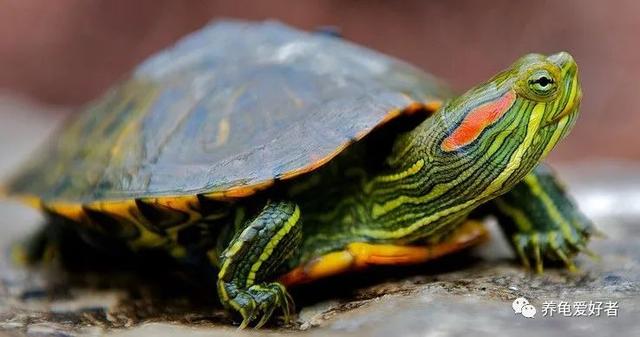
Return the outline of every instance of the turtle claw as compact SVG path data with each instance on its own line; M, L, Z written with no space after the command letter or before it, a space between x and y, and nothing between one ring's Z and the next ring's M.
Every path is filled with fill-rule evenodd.
M253 328L259 328L265 325L272 316L276 309L280 309L283 311L285 322L289 322L292 315L293 302L291 297L282 284L274 282L268 284L254 285L245 290L238 291L235 297L229 301L229 307L238 312L242 318L239 329L246 329L251 323L256 322Z
M578 253L583 252L590 256L598 256L585 247L590 235L589 232L579 233L582 235L568 237L563 234L560 229L554 230L526 233L520 233L513 235L512 240L516 252L525 268L530 270L532 269L539 274L543 273L545 261L552 262L562 262L568 271L577 273L578 269L572 260Z
M602 257L597 253L592 250L585 247L580 251L584 253L593 261L595 261L597 262L602 260Z
M604 232L594 227L592 227L588 230L590 230L590 234L595 238L602 239L607 239L608 237L608 235Z

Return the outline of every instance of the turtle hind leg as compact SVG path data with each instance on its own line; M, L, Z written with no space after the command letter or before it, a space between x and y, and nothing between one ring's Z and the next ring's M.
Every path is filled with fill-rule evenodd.
M267 282L269 278L273 276L289 257L297 251L301 240L302 233L301 229L300 212L298 206L290 202L269 202L257 216L240 227L218 259L220 269L218 275L217 289L222 304L227 308L243 316L240 328L244 328L255 321L256 328L264 325L277 308L284 310L285 320L289 320L293 307L293 301L283 285L278 282Z
M67 266L70 261L74 260L74 254L83 251L87 251L85 242L81 239L79 234L68 224L64 224L50 219L47 223L23 240L14 244L11 249L11 255L14 262L20 265L27 266L34 266L41 265L45 266L58 265L62 265Z
M54 216L49 216L46 223L40 228L22 241L14 243L11 248L11 257L16 264L24 266L59 266L69 270L79 270L90 269L96 266L115 265L125 261L133 261L133 253L122 242L101 236L95 233L83 230L82 226L74 222Z
M60 255L59 250L60 245L55 235L53 235L51 225L45 225L29 236L21 241L14 243L11 247L11 257L14 263L23 266L34 266L43 264L48 265L52 264L57 261Z
M572 260L574 256L581 252L594 256L586 247L591 236L596 233L596 229L590 221L579 209L566 192L561 183L557 181L550 170L540 164L534 171L527 176L509 192L491 202L489 207L491 213L495 214L501 227L509 238L514 249L525 267L534 270L538 273L542 273L544 262L553 263L558 262L563 264L571 271L578 270Z
M441 243L426 245L410 245L376 244L361 242L354 242L347 244L343 250L335 251L313 258L292 270L279 279L286 286L306 283L319 279L352 271L361 270L374 265L403 265L423 263L451 253L457 252L482 242L488 238L488 232L481 222L473 220L468 220L457 228Z
M65 265L65 256L70 252L79 252L78 247L83 247L83 243L77 231L79 227L70 220L48 211L44 206L45 220L43 225L34 232L21 241L14 243L11 248L11 255L12 259L16 264L26 266L34 266L41 265L45 266L58 265Z

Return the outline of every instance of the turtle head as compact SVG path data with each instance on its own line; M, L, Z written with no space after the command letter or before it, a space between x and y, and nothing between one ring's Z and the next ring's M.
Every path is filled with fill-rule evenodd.
M514 64L510 70L515 80L511 89L521 101L533 108L530 120L539 118L541 122L537 129L537 139L546 140L547 147L545 148L544 155L562 139L572 127L576 119L582 96L582 92L578 80L578 70L577 65L572 56L566 52L560 52L549 56L537 54L530 54L523 57ZM548 138L544 137L549 134L552 128L554 137Z
M446 122L448 131L441 145L442 151L469 151L474 143L484 143L495 139L498 134L513 133L523 140L530 139L534 142L525 142L525 146L545 146L545 154L566 134L575 120L582 94L578 81L577 65L571 56L564 51L550 56L530 54L519 59L508 69L498 74L487 82L476 87L453 100L443 108L447 112L439 114ZM549 137L552 133L556 137Z
M368 229L362 233L368 237L399 238L409 241L444 231L451 224L458 224L476 207L510 190L523 179L569 130L575 121L581 97L576 64L569 54L564 52L548 56L533 54L524 56L507 69L485 82L444 104L437 112L410 131L396 138L391 154L387 159L388 172L374 177L366 185L364 193L371 196L366 205L371 205L370 214L380 224L387 224L394 230Z
M489 197L495 196L508 190L537 164L564 137L574 124L582 95L578 80L577 64L566 51L548 56L532 53L519 59L510 67L486 82L451 100L434 117L435 128L440 132L431 132L430 135L437 135L431 153L441 158L451 166L461 162L468 162L484 170L492 170L498 173L490 179L496 183L496 191L492 187Z

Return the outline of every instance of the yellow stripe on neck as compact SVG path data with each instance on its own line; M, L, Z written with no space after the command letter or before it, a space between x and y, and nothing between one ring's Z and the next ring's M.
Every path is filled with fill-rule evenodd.
M398 173L387 175L379 176L374 179L371 183L378 182L391 182L400 180L416 174L423 168L425 162L423 159L419 159L410 167L406 170Z
M504 171L495 179L491 183L486 189L475 198L455 206L442 210L420 220L410 225L390 231L382 229L363 229L356 232L371 237L389 239L399 239L407 236L426 225L436 221L445 216L464 211L488 196L492 195L499 190L507 179L509 179L516 169L520 167L524 154L530 147L541 124L546 104L544 103L538 103L533 109L529 121L525 138L512 155ZM425 202L436 196L441 195L452 187L456 185L459 178L447 184L443 184L440 188L435 188L428 195L420 197L415 197L401 196L382 205L374 205L372 212L374 217L384 214L406 202Z

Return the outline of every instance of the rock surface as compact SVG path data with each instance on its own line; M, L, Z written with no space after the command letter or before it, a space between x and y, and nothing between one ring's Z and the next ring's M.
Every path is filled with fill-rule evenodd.
M224 336L265 334L272 335L306 334L310 335L375 336L456 336L460 335L487 336L499 335L539 336L561 333L566 336L601 335L621 336L636 335L640 328L640 252L640 171L635 164L584 163L560 170L577 200L608 238L594 240L589 247L602 257L595 261L583 256L578 257L579 273L550 268L541 276L528 274L521 269L494 224L490 224L493 236L491 242L474 250L421 266L383 269L359 275L338 278L293 290L299 311L296 323L286 326L273 325L265 331L237 330L206 289L183 284L178 273L160 272L157 266L141 269L130 266L92 266L88 270L71 271L55 268L30 270L13 265L7 257L11 244L33 231L41 220L37 213L18 204L9 202L0 202L0 335L57 336ZM26 155L51 127L49 120L27 115L8 119L0 110L0 119L10 122L0 126L0 157L6 158L0 166L0 176L5 176L6 170ZM572 304L577 301L617 302L617 317L608 317L604 310L599 317L566 317L555 311L553 317L543 315L545 302L553 302L557 305L561 302ZM538 309L534 320L514 314L511 304L516 297L525 297Z

